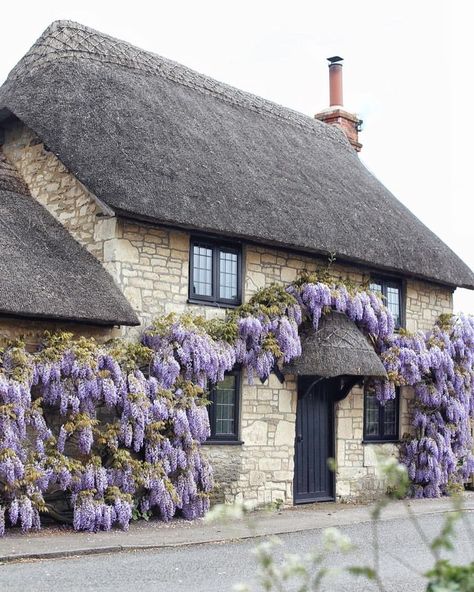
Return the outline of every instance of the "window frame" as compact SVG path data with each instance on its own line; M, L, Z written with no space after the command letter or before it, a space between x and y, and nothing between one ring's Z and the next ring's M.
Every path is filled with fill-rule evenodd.
M225 305L227 307L234 307L240 305L242 301L242 247L240 244L201 237L191 237L190 242L188 296L188 302L213 306ZM208 296L193 293L194 279L194 250L195 246L206 248L212 250L212 295ZM219 293L220 289L220 252L227 252L237 254L237 297L234 299L222 298Z
M209 424L210 424L211 433L205 444L241 444L240 435L240 413L241 391L241 368L236 368L225 373L225 377L231 375L235 377L234 410L234 434L216 434L215 397L217 386L216 384L211 385L209 389L209 400L211 403L208 407Z
M385 406L383 405L377 399L378 407L378 433L375 435L367 435L366 414L366 398L369 393L367 386L364 388L363 399L363 443L395 443L400 441L400 405L401 401L400 388L396 387L395 408L395 421L396 431L394 435L385 435L383 431L385 412Z
M382 289L382 294L384 303L387 308L388 301L387 290L388 287L394 287L398 288L400 297L400 321L399 325L395 325L395 329L396 331L406 326L406 281L401 278L398 278L393 276L375 275L370 276L369 288L370 290L370 285L375 283L380 285Z

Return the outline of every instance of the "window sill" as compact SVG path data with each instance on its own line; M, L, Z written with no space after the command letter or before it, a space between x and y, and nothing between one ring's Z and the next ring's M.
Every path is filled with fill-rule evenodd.
M210 307L225 309L233 309L238 307L242 303L226 303L218 302L196 299L188 298L187 303L192 304Z
M244 444L244 442L240 440L207 440L201 445L206 446L222 445L231 446L240 446Z
M362 444L364 445L369 444L400 444L401 440L397 438L398 439L386 439L362 440Z

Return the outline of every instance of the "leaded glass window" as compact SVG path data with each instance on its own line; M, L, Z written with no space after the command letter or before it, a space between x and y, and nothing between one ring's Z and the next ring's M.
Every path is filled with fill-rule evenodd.
M385 304L392 314L397 329L404 325L403 297L402 282L396 280L380 278L375 278L371 280L370 288L371 290L379 293L383 298Z
M206 301L210 303L220 303L230 305L239 304L241 299L241 249L230 245L194 240L191 244L190 269L190 285L189 294L190 300Z
M239 396L240 390L240 371L234 371L226 374L223 381L211 388L209 394L210 404L208 408L211 431L210 441L214 440L229 441L238 439Z
M219 296L224 299L231 300L237 299L238 295L238 254L235 252L230 252L223 250L219 250Z
M364 441L397 441L399 437L399 389L396 390L396 398L388 401L387 400L383 406L377 398L373 388L367 387L364 394Z
M193 245L193 259L194 263L193 272L193 293L198 296L212 296L213 290L213 256L212 249L198 245Z

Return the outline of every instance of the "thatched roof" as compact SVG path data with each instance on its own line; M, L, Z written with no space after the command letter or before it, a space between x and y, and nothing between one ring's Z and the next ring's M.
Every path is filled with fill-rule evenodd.
M31 197L26 186L14 167L8 163L0 150L0 315L16 316L39 319L76 321L104 325L139 325L137 317L109 274L89 252L75 241L67 230L41 205Z
M325 257L332 252L340 259L395 273L428 279L447 285L474 288L474 276L470 269L402 204L365 168L341 131L326 124L218 82L175 63L67 20L53 23L11 73L0 92L0 107L6 117L11 112L36 132L45 143L94 194L121 215L292 249Z
M284 368L284 372L304 376L318 375L327 378L343 375L359 376L386 377L386 372L381 361L368 341L354 323L344 314L336 311L332 311L321 318L318 330L314 331L311 326L304 327L301 335L302 355Z

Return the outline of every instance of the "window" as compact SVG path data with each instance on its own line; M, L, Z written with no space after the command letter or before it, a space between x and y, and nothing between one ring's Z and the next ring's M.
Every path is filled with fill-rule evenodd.
M214 441L238 441L239 415L240 383L240 371L233 371L226 374L224 380L211 388L209 396L211 403L208 408L211 433L209 440Z
M388 401L382 406L375 394L374 388L366 387L364 395L364 441L397 441L399 438L399 390L397 387L396 398Z
M235 305L239 304L241 300L241 249L233 246L205 241L193 240L191 244L190 263L190 278L189 297L191 301L196 300L212 303Z
M381 294L383 297L385 304L392 314L394 319L396 329L398 329L404 325L403 296L403 289L402 282L393 279L373 278L370 284L370 289Z

